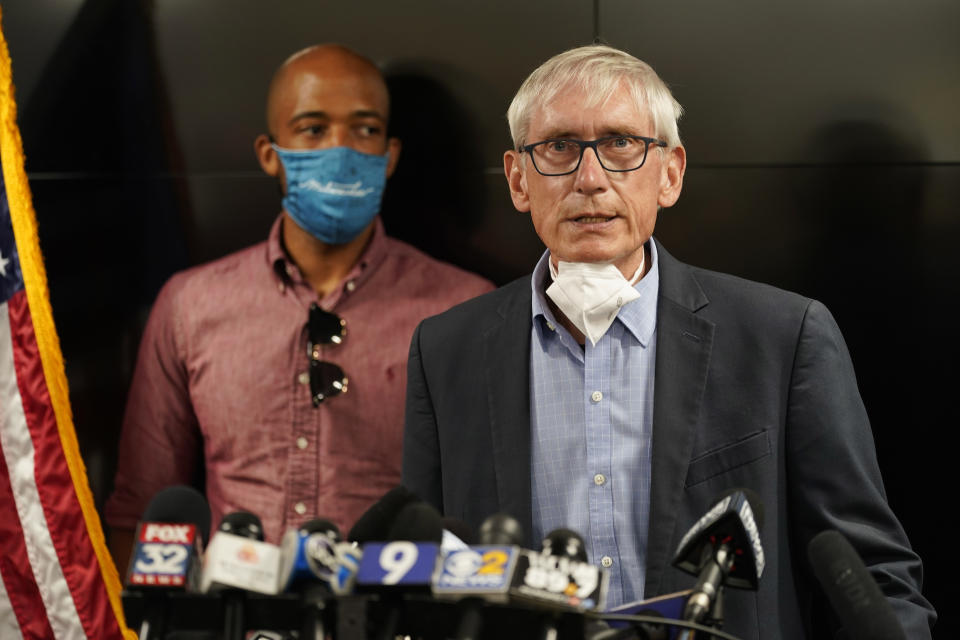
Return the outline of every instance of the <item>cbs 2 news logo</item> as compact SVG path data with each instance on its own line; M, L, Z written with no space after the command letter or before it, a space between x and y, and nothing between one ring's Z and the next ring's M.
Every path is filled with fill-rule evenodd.
M436 585L438 589L449 589L454 590L463 588L500 590L507 588L509 579L518 557L517 549L504 546L475 546L470 548L451 551L445 555Z

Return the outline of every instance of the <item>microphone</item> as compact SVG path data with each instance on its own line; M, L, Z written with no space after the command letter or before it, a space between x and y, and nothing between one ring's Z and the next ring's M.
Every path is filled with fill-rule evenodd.
M585 562L586 555L580 535L567 529L556 529L545 538L543 552L519 548L524 536L521 525L512 517L504 514L496 514L487 518L478 529L478 545L446 553L434 579L433 593L440 600L458 599L459 616L456 636L457 640L472 640L481 637L484 604L516 604L539 614L523 619L524 634L539 633L546 638L558 630L554 613L586 611L601 605L605 597L608 576L606 572Z
M429 592L432 580L437 564L443 529L440 515L432 506L420 501L407 503L389 524L386 542L370 542L364 545L356 579L358 590L379 592L383 610L383 620L377 637L385 640L394 637L401 610L402 597L404 593Z
M307 583L313 582L320 578L321 571L329 570L334 555L334 545L341 540L339 530L333 522L318 517L305 523L296 529L289 529L283 536L280 546L279 583L282 591L297 591Z
M167 597L169 593L196 590L198 584L199 562L203 546L209 535L210 523L210 512L205 498L195 489L185 486L172 486L158 492L149 503L137 528L126 583L127 590L141 592L143 600L143 614L139 634L140 639L163 638L167 613Z
M562 610L586 610L603 609L610 574L587 562L582 537L570 529L560 528L549 533L544 539L541 553L522 549L510 589L510 596L522 602L526 601L541 605L551 605Z
M808 557L818 581L824 590L831 605L852 640L906 640L906 636L890 604L884 596L876 582L853 547L843 535L832 529L820 533L811 540L807 548Z
M244 590L272 595L279 593L279 547L263 542L263 529L259 518L253 514L241 510L225 515L211 541L204 559L201 587L204 592L221 591L224 608L224 638L242 640L245 634L244 611Z
M578 533L566 528L559 528L549 532L542 542L542 552L522 551L510 590L511 596L522 602L528 602L552 608L554 613L541 616L539 637L546 639L557 638L557 612L567 610L583 611L602 608L605 600L609 577L608 573L588 563L583 539Z
M566 528L559 528L550 532L542 542L542 553L549 556L562 557L570 558L579 562L585 563L588 561L583 539L577 532Z
M298 528L288 530L283 537L280 547L279 583L285 592L295 592L300 594L302 614L300 637L322 640L324 636L324 619L320 612L325 609L327 597L332 596L331 577L338 569L336 546L340 541L339 529L329 520L317 518L305 523Z
M504 603L508 601L507 594L519 554L518 544L523 540L522 528L515 519L504 514L496 514L487 518L481 525L479 532L479 545L472 545L446 551L442 563L433 582L433 594L439 598L461 598L459 604L460 614L456 635L457 640L474 640L479 637L482 625L482 611L485 601Z
M681 541L673 561L674 566L699 578L684 608L684 620L701 623L709 614L718 627L722 621L718 611L721 588L725 585L746 589L756 589L765 561L758 530L762 522L762 507L758 496L750 489L734 489L727 492L687 533Z
M360 517L348 533L348 540L362 544L369 542L388 540L389 531L400 513L406 506L421 501L419 497L407 488L400 485L387 492Z
M490 516L482 522L478 532L478 537L482 544L520 546L524 538L523 528L519 521L510 515L503 513L498 513Z

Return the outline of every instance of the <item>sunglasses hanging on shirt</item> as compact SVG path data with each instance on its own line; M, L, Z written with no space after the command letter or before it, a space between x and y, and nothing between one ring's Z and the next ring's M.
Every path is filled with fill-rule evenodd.
M348 379L340 366L320 359L320 346L331 344L336 345L341 344L346 334L346 322L338 316L321 308L317 303L312 303L309 310L307 328L308 332L307 353L309 360L309 375L311 398L314 407L318 407L326 399L348 391Z

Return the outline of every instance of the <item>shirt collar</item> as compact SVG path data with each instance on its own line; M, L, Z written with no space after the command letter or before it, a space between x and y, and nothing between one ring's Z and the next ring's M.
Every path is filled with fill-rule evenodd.
M387 236L381 219L378 215L375 219L373 234L368 244L353 267L344 278L340 285L324 298L321 305L329 309L337 302L349 283L349 291L354 291L365 283L389 255ZM282 228L285 216L281 213L273 223L267 241L267 260L278 280L281 291L288 287L299 285L309 286L302 276L297 266L286 252L282 240ZM291 220L288 224L295 224Z
M656 312L659 287L659 265L656 243L651 240L645 245L649 248L651 264L649 270L633 287L641 296L637 299L624 305L618 312L617 318L644 348L649 345L656 327ZM538 262L531 277L532 299L532 316L535 322L538 317L545 323L553 327L560 327L547 301L545 292L551 281L548 262L551 253L547 249Z

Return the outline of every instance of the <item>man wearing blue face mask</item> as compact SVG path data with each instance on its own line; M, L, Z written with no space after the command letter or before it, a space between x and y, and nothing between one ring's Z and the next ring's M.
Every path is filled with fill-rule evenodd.
M326 45L305 49L285 61L272 80L267 101L267 133L256 137L254 148L262 169L279 180L283 208L266 242L173 277L159 295L146 328L125 414L115 491L105 508L115 557L124 564L131 531L153 493L171 484L191 484L202 471L214 522L233 510L244 509L261 516L268 541L278 542L284 530L321 515L347 528L378 498L399 482L406 361L410 338L418 321L493 288L488 281L426 256L414 248L386 236L378 214L385 184L397 165L401 141L388 137L389 98L382 76L373 64L342 46Z

